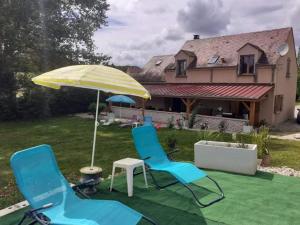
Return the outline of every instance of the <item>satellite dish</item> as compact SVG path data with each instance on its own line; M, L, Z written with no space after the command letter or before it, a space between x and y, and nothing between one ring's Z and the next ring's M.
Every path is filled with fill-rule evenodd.
M286 43L284 43L280 45L277 49L277 53L281 56L283 56L287 54L289 50L289 45Z

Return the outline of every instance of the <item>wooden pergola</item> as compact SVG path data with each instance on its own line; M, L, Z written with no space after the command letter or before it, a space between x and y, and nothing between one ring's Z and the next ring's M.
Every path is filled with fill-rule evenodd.
M151 96L155 97L170 98L178 98L182 101L186 108L187 117L189 117L196 102L203 100L211 100L226 101L233 102L239 109L240 102L248 112L249 117L248 117L250 125L256 125L259 120L259 102L273 89L273 85L268 84L242 83L244 84L220 83L206 83L184 84L175 83L171 84L147 84L143 86L150 92ZM143 102L143 108L145 108L145 104ZM237 108L237 112L240 110Z
M248 110L249 114L249 124L254 126L255 125L258 123L259 119L258 111L257 108L259 103L261 99L253 101L254 100L249 101L243 100L229 100L229 99L226 101L230 101L238 103L241 102L246 109ZM190 115L196 102L202 101L201 100L201 98L180 98L186 107L186 115L188 119ZM212 100L219 100L221 99L215 98Z

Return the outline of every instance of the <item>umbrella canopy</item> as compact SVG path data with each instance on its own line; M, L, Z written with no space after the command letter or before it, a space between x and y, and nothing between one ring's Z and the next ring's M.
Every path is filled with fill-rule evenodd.
M136 96L141 97L146 99L151 97L150 96L149 92L139 83L129 75L119 70L114 68L101 65L77 65L65 67L48 72L33 78L32 81L36 84L53 88L58 89L62 86L68 86L85 88L99 90L116 94L123 94Z
M100 91L108 92L116 94L123 94L136 96L141 97L146 99L150 98L149 92L139 83L129 75L117 69L101 65L75 65L61 68L45 73L33 78L32 81L36 84L56 89L58 89L63 86L68 86L84 88L97 90L97 101L95 121L93 144L91 164L92 168L94 164L95 147L96 143L96 135L98 123L98 111Z
M122 103L135 104L136 102L131 98L127 96L121 95L116 95L112 96L106 99L107 102Z

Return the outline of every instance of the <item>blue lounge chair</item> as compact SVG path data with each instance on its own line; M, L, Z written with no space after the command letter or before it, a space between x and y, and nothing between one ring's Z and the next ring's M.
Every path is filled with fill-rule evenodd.
M152 126L153 124L152 117L150 116L144 116L144 121L143 125L146 126Z
M168 153L166 154L159 142L157 136L155 128L152 126L143 126L141 127L135 128L132 130L135 146L140 158L144 160L150 174L156 187L160 189L168 186L173 185L179 182L191 192L194 198L198 204L202 207L206 207L215 203L223 199L224 198L224 194L221 188L216 181L211 178L203 171L199 169L191 163L177 162L171 160ZM200 179L207 178L214 182L220 192L218 198L210 202L206 203L200 202L198 198L194 192L188 185ZM164 186L160 186L154 176L152 171L161 172L165 172L170 174L175 177L175 182L170 183Z
M50 146L46 145L41 145L20 151L14 154L11 158L11 164L19 189L28 201L32 209L26 212L19 224L22 224L27 217L32 220L32 224L38 223L44 225L52 224L57 225L128 225L137 224L142 218L155 225L153 221L134 210L117 201L103 200L80 199L74 190L79 190L80 186L71 187L58 168L55 158Z

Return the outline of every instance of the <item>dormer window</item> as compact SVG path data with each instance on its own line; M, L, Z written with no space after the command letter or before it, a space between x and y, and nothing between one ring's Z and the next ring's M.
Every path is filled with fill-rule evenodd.
M187 62L186 60L177 60L176 71L176 75L179 76L186 76Z
M255 70L254 55L241 55L240 57L239 74L254 74Z

